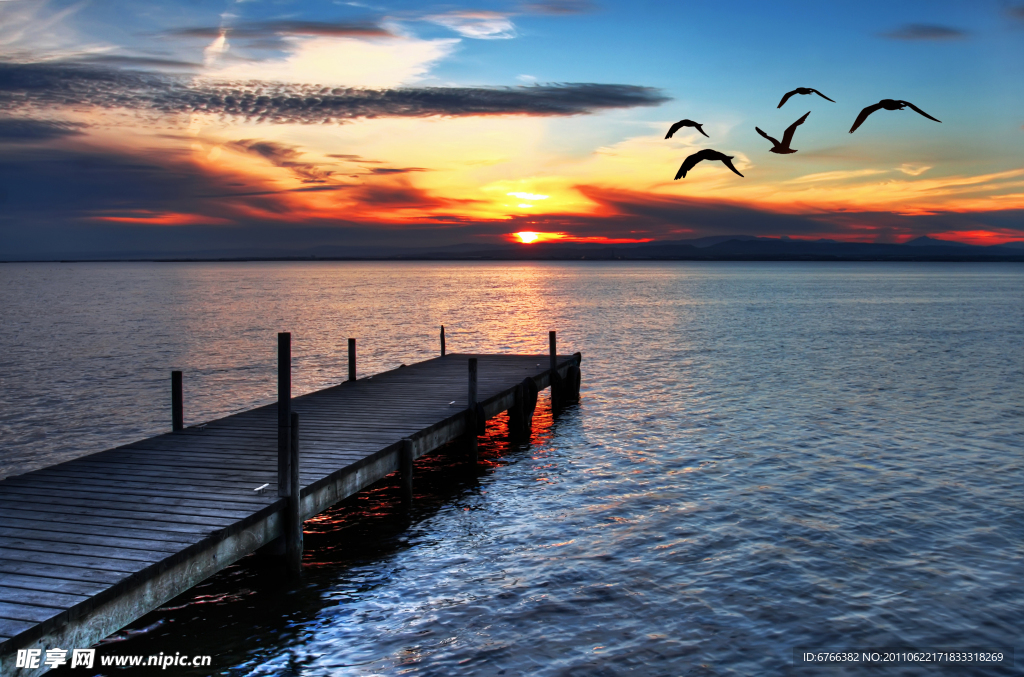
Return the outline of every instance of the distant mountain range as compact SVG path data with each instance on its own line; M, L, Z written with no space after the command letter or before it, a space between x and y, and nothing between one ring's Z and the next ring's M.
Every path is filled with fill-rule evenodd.
M610 260L653 261L676 260L711 261L1005 261L1024 262L1024 240L989 246L978 246L931 238L925 236L900 244L853 243L824 239L814 241L741 235L731 235L682 240L672 240L627 244L608 244L557 242L530 244L463 244L440 247L411 248L407 247L317 247L288 252L260 249L244 249L183 252L176 254L160 254L153 252L113 253L85 258L59 257L64 260L153 260L172 261L225 260L523 260Z

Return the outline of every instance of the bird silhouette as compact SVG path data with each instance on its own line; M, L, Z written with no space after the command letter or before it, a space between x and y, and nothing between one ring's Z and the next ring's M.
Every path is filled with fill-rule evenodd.
M762 137L772 142L774 146L769 152L780 154L789 154L798 152L790 147L794 135L797 127L801 125L806 120L809 115L810 111L787 128L784 133L783 138L781 143L756 126L755 129Z
M812 88L799 87L785 94L776 108L781 108L787 101L791 97L796 94L804 95L817 94L823 98L832 102L834 101L817 90Z
M703 160L718 160L725 164L728 168L741 177L744 176L732 165L731 160L734 156L729 156L717 151L710 149L704 149L687 157L683 162L675 177L675 180L685 177L687 172Z
M866 120L868 116L877 111L882 109L889 110L902 110L908 106L923 116L937 122L941 121L929 115L913 104L909 102L901 100L884 99L875 104L865 107L859 114L849 132L852 133Z
M709 138L707 134L703 131L701 123L698 123L688 119L684 119L672 124L664 139L670 139L674 134L677 131L682 127L695 127L700 133Z

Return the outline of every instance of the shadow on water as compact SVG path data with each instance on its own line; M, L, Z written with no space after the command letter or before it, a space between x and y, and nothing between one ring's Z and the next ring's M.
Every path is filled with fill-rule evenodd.
M398 472L389 475L304 523L303 575L298 583L289 580L279 559L266 548L245 557L98 643L93 675L146 674L155 667L125 668L100 667L102 656L212 655L210 667L171 666L168 675L245 674L244 665L279 654L282 648L300 643L323 610L387 584L392 574L388 561L413 544L421 524L454 502L482 491L480 479L530 456L531 449L550 440L557 415L553 417L548 398L539 398L530 439L522 443L510 443L505 412L490 420L483 435L478 438L478 463L470 464L464 441L455 441L416 460L414 467L414 497L411 511L403 510ZM380 574L371 580L346 580L348 571L376 567ZM47 674L80 676L83 671L65 666ZM302 667L296 665L275 674L299 675Z

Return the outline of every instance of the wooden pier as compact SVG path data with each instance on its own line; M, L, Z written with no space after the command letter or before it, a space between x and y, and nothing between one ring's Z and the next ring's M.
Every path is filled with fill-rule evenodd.
M181 375L172 376L172 432L0 481L0 675L42 675L47 649L66 649L87 648L261 546L281 544L283 566L296 573L301 560L301 522L399 469L405 494L411 501L412 460L461 437L471 455L485 419L509 410L510 435L527 436L537 392L553 384L552 396L563 403L578 397L580 354L556 356L552 331L550 355L479 355L451 354L355 380L355 344L349 342L350 381L293 399L290 395L290 352L281 347L278 402L187 429L182 424ZM17 650L42 650L38 668L16 667Z

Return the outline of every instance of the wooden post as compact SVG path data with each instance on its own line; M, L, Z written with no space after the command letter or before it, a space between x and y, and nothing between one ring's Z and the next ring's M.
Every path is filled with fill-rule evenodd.
M471 462L476 463L478 450L478 429L481 422L477 420L478 416L477 398L478 386L478 362L477 358L469 358L468 362L469 376L468 389L467 438L469 443L468 456Z
M299 452L299 413L292 412L290 418L290 455L288 486L288 500L285 515L285 537L286 565L290 576L297 577L301 574L303 547L303 537L301 503L300 467Z
M184 429L183 420L183 396L182 375L182 371L171 371L171 378L172 402L172 431L180 431Z
M514 388L514 404L508 411L508 432L509 440L517 442L527 438L526 413L524 385L521 383Z
M440 334L440 341L441 355L442 357L446 355L446 351L445 330L444 325L441 325Z
M401 481L402 505L404 510L408 510L412 507L413 489L413 457L414 453L413 442L410 438L404 438L401 442L401 446L399 452L399 462Z
M567 400L574 402L578 402L580 397L581 379L581 371L580 367L582 359L582 353L578 352L573 355L575 362L567 371L566 387L567 389Z
M291 334L287 332L278 333L278 495L283 497L288 495L290 473L291 405Z
M549 331L550 386L551 390L551 402L553 410L559 407L561 403L561 380L557 370L557 358L556 331Z
M356 381L356 338L348 338L348 381Z

